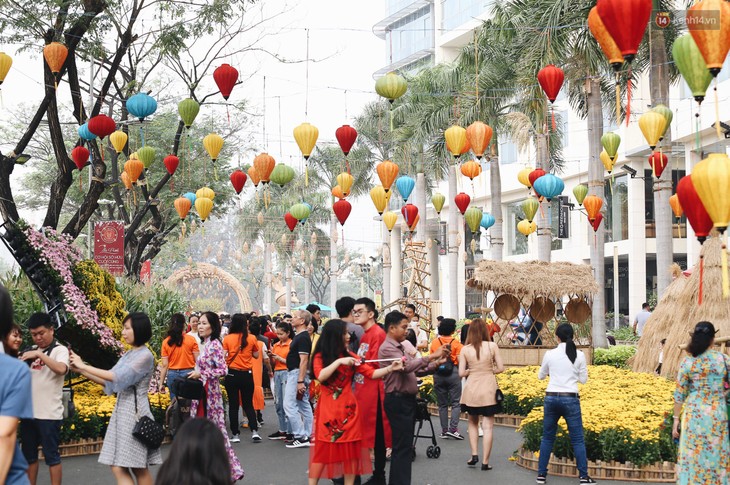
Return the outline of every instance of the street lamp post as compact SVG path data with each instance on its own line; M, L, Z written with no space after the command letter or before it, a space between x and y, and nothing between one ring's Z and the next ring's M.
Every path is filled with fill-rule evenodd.
M369 277L370 271L372 267L370 263L362 262L358 264L360 270L361 280L361 296L365 296L365 280L366 276ZM369 287L369 278L368 279L368 289Z

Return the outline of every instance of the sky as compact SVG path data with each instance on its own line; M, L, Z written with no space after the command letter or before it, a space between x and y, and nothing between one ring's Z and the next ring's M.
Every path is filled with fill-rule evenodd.
M262 2L264 13L285 11L264 28L267 35L262 44L265 49L283 58L302 61L309 58L311 62L281 63L269 55L260 53L240 58L232 56L229 62L241 72L245 82L235 87L230 99L247 99L257 115L251 127L257 142L257 149L267 151L279 161L299 169L304 165L292 134L293 128L306 120L319 128L318 146L337 143L334 134L337 127L351 122L365 104L378 98L374 91L373 73L386 63L384 42L372 33L372 26L384 16L384 0L343 1L339 0L268 0ZM2 86L2 104L0 108L0 122L8 120L10 110L24 104L33 108L41 99L43 95L40 44L36 52L19 54L14 51L17 46L5 45L0 48L13 57L13 66ZM353 202L353 211L344 229L346 241L370 256L375 253L382 225L372 220L376 213L368 197ZM42 214L22 214L36 224L42 220ZM243 154L243 163L251 163L254 153ZM4 151L10 150L0 139L0 148ZM243 196L253 190L249 182Z

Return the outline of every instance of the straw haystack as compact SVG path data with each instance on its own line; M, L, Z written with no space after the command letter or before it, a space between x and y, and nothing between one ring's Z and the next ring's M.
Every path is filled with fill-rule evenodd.
M675 378L681 359L687 354L679 349L679 345L688 343L690 333L698 321L711 321L718 330L718 336L730 336L730 300L722 297L722 276L721 261L722 243L719 237L710 237L703 245L701 254L704 256L703 293L702 305L698 304L700 281L700 272L697 264L689 277L680 276L669 286L646 325L643 335L639 343L637 353L633 360L633 367L635 371L651 372L658 366L659 342L663 337L667 339L664 349L662 376Z

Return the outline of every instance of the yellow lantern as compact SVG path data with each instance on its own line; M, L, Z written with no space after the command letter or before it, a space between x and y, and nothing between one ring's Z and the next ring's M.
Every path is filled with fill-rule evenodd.
M653 111L648 111L639 117L639 126L648 144L653 151L658 144L660 139L667 129L667 119L660 113Z
M351 174L346 172L341 172L336 178L338 184L341 188L344 195L349 196L351 188L354 182L354 178Z
M207 198L211 200L213 200L215 196L215 194L213 190L207 187L203 187L196 191L196 197L198 198L202 197L203 198Z
M382 217L385 224L389 232L391 232L397 221L398 217L397 213L392 211L390 211L385 213Z
M3 82L8 73L12 65L12 58L4 52L0 52L0 86Z
M468 142L466 129L457 125L451 125L444 133L447 148L456 159L463 153Z
M692 182L699 197L715 227L722 233L730 222L730 159L726 154L718 153L713 153L696 165L692 172Z
M389 200L389 196L381 185L377 185L370 190L370 195L374 205L378 213L382 215L386 208Z
M532 187L529 177L530 173L535 169L531 167L526 167L518 172L517 178L519 182L529 189Z
M121 130L117 130L110 135L109 138L116 152L117 153L121 153L126 145L128 138L127 134Z
M296 142L305 159L308 160L313 150L318 138L318 129L309 123L305 122L294 128L293 133Z
M614 162L604 148L601 153L600 155L600 159L602 162L605 168L608 171L609 175L612 171L614 167L615 162Z
M210 157L214 163L217 159L223 146L224 142L223 138L219 135L215 133L211 133L204 137L203 141L203 145Z
M197 197L195 201L195 207L200 217L203 222L207 219L213 207L213 201L206 197Z
M679 196L675 193L670 197L669 202L672 210L676 218L681 218L683 214L683 210L681 204L679 200Z
M517 224L517 228L520 233L527 237L529 235L537 230L537 226L535 222L530 222L524 218Z

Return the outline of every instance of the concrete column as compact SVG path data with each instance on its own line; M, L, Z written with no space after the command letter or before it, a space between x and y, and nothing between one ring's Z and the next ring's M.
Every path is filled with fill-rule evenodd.
M454 201L457 194L457 178L455 165L451 164L449 168L448 190L448 271L447 275L448 287L448 299L444 310L446 314L454 318L458 318L459 313L459 276L459 271L464 272L463 263L459 257L462 252L460 249L463 243L463 237L459 241L461 219Z
M382 265L383 278L382 297L382 305L385 306L392 301L391 299L391 269L392 265L391 261L390 240L391 234L384 229L384 224L380 223L383 236L382 251L383 264Z
M687 268L691 269L699 262L699 258L701 246L697 240L694 232L689 222L687 222L686 229L686 235L682 234L687 237ZM685 166L686 174L690 175L695 165L701 161L700 154L693 150L693 143L685 143Z
M628 179L628 196L629 204L628 209L629 241L630 249L628 254L629 292L629 319L631 324L634 317L641 309L642 303L646 301L647 286L646 257L645 201L644 180L639 178ZM637 158L629 162L639 173L643 174L644 158Z
M430 296L431 300L441 300L440 283L439 258L438 246L433 239L437 236L433 234L428 235L431 244L429 249L428 247L429 269L431 275L429 280L430 288Z
M402 250L401 245L401 241L402 233L401 226L397 224L393 229L391 233L390 253L391 255L391 269L390 294L389 303L397 300L400 296L402 291L401 286L401 273L402 269L401 258L401 254Z

